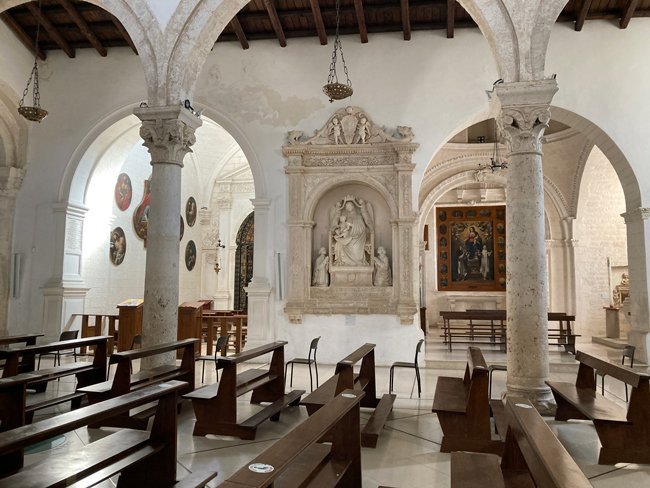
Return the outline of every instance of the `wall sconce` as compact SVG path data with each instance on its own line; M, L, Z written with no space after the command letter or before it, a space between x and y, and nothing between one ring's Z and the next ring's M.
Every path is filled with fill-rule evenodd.
M215 262L214 271L218 274L221 270L222 269L219 264L219 250L220 248L224 249L226 246L222 244L220 239L218 239L218 241L216 245L216 255Z

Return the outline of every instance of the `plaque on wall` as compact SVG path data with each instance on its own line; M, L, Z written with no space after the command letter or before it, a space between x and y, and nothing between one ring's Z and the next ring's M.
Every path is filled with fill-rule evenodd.
M194 226L196 220L197 214L197 205L195 200L193 197L189 197L186 204L186 217L187 225L190 227Z
M437 267L438 291L503 291L506 287L506 235L505 206L486 206L482 207L438 207L436 214Z
M110 240L109 257L112 263L117 266L123 262L125 256L126 250L126 241L124 232L121 227L117 227L111 231Z
M186 268L190 271L194 269L196 262L197 253L196 246L193 240L191 240L186 244L185 255L185 260Z
M123 211L127 210L130 205L132 197L132 186L130 178L127 173L121 173L118 177L115 187L115 192L114 190L116 204L119 210Z
M184 235L184 230L185 226L184 221L182 215L180 217L180 236L179 240L183 240L182 239Z

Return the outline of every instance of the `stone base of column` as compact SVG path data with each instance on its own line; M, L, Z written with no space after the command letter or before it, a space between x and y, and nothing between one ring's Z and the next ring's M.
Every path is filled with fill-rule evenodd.
M503 396L504 398L509 396L516 397L523 397L529 400L542 416L554 416L557 408L553 395L549 387L545 386L536 388L528 387L520 387L509 385L507 385L507 390Z

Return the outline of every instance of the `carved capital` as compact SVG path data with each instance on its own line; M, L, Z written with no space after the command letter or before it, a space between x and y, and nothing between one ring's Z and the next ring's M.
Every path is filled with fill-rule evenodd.
M620 214L625 220L626 225L628 223L639 222L650 218L650 208L644 207L638 207L638 208L631 210L624 213Z
M7 167L0 167L0 194L4 196L16 196L22 184L25 173L24 169L9 166Z
M505 140L510 154L517 153L537 153L541 154L544 132L550 121L550 104L553 97L558 88L555 79L525 82L508 83L497 85L494 90L496 96L495 100L499 113L497 120L498 127Z
M201 124L201 120L182 107L162 107L140 108L134 110L135 115L143 121L140 130L140 136L144 141L143 145L147 147L152 157L152 164L161 163L169 163L183 165L182 161L186 154L191 151L190 147L196 142L195 131Z

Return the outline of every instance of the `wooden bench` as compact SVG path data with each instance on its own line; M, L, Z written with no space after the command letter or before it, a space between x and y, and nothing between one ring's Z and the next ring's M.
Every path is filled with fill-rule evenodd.
M468 310L466 311L441 311L440 315L443 319L443 341L452 352L453 343L479 343L495 345L499 345L501 349L505 350L507 339L507 316L505 310ZM560 312L548 312L549 327L548 332L549 345L561 346L569 353L575 354L575 339L580 336L572 331L572 324L576 317ZM557 326L552 328L549 324L557 322Z
M0 466L3 474L14 473L0 480L0 487L14 487L92 486L120 473L119 487L158 486L162 487L181 486L176 484L177 422L177 392L186 387L182 382L175 381L153 386L116 398L4 432L0 438ZM28 446L97 422L153 401L157 402L156 415L151 432L121 430L81 448L77 447L68 452L58 450L56 455L21 470L23 463L23 449ZM213 477L214 473L205 475L195 486L203 486Z
M497 488L506 487L584 488L593 486L589 481L543 419L526 398L508 397L506 405L506 410L509 424L503 456L500 463L497 455L466 452L451 452L451 488L481 488L487 486Z
M354 389L364 391L366 395L361 402L361 407L374 409L373 413L361 432L361 445L365 447L376 448L378 437L391 411L396 398L396 394L384 394L380 400L376 396L376 389L374 351L375 344L367 343L337 363L334 375L304 399L300 404L306 406L308 413L312 415L333 398L346 389ZM361 360L359 373L355 374L352 367Z
M361 468L360 429L360 413L359 404L365 394L358 390L344 390L341 395L336 396L322 408L238 471L225 482L218 486L225 488L261 488L276 486L360 487L362 483ZM249 467L256 465L269 465L273 467L273 471L265 473L254 472ZM331 432L331 445L317 442Z
M588 419L593 421L601 443L598 464L614 464L619 462L638 463L650 463L650 375L638 373L628 367L613 364L577 350L576 359L580 363L575 384L551 381L546 382L551 389L557 403L556 420L581 419ZM597 393L595 371L618 379L632 387L629 404L626 408Z
M127 351L117 352L111 355L109 365L117 364L113 379L82 388L77 390L87 394L89 403L93 404L128 393L147 386L173 380L183 381L185 385L180 393L186 393L192 391L195 385L195 350L198 340L193 338ZM182 351L182 358L180 364L171 364L159 366L132 374L132 361L134 360L174 351ZM154 412L150 409L131 416L125 414L111 419L109 423L93 424L93 427L106 426L110 425L140 429L146 428L148 419Z
M92 385L102 381L106 378L107 341L111 338L107 336L96 337L66 341L60 341L48 344L28 346L0 351L0 358L5 359L5 366L3 370L3 378L14 377L22 371L32 372L36 375L27 380L27 388L40 392L45 392L48 382L62 377L76 375L76 390L71 393L33 402L23 402L21 396L12 396L16 405L24 405L26 417L26 422L31 422L34 411L67 402L71 400L71 408L78 408L85 394L81 389L86 386ZM26 366L33 365L35 356L39 354L83 346L95 346L96 351L92 362L73 362L34 372Z
M28 333L26 334L20 334L8 336L4 336L0 337L0 346L8 346L14 344L18 344L23 343L27 346L36 344L36 339L44 334ZM26 371L35 369L34 357L32 357L32 362L23 366ZM4 361L1 362L0 367L4 367Z
M111 337L108 344L107 353L108 355L112 354L114 347L114 341L116 330L116 323L119 317L118 315L114 314L72 314L69 324L77 318L81 318L81 324L80 329L82 338L104 335L104 326L105 318L108 323L106 335ZM86 355L86 347L84 346L80 348L79 354ZM91 318L93 318L92 325L91 324Z
M498 440L492 440L490 418L490 406L488 394L488 368L480 349L476 347L469 347L467 353L467 362L464 378L447 377L441 376L437 381L432 409L437 414L443 433L441 452L447 452L462 450L500 454L503 449L503 443Z
M228 435L250 440L255 438L257 427L265 420L279 421L280 411L288 405L297 406L305 390L294 390L284 395L284 346L288 341L277 341L272 343L252 349L227 357L218 357L218 364L222 371L221 380L217 383L203 387L183 396L192 400L196 420L193 435L202 436L208 434ZM237 397L252 391L250 403L270 402L270 404L243 422L237 422ZM253 369L237 374L237 365L268 353L272 353L269 369Z

